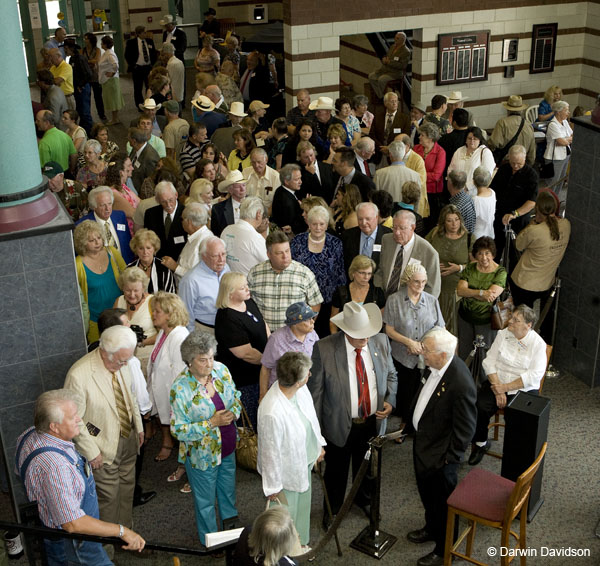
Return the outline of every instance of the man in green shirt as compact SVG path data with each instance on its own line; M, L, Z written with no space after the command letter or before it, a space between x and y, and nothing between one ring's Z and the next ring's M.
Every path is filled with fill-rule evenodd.
M68 169L75 170L77 158L77 151L70 136L56 127L56 118L52 112L48 110L41 110L36 115L35 122L38 129L44 133L44 134L38 145L38 149L40 158L40 166L43 167L48 161L54 161L60 164L64 171Z

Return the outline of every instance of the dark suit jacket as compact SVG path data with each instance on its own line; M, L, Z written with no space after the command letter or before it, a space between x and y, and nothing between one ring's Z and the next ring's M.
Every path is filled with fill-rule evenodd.
M207 129L207 136L210 138L221 125L227 122L227 118L226 114L219 112L213 111L209 111L211 112L194 113L194 121L205 125Z
M320 178L320 182L316 174L309 173L302 164L300 165L302 177L302 185L297 194L298 199L301 200L309 194L322 197L328 204L332 201L335 188L337 181L337 177L330 164L317 161L317 166L319 170Z
M293 233L297 234L307 231L307 226L302 216L302 211L298 199L282 186L275 191L272 203L272 208L271 221L281 228L287 225L291 226Z
M187 37L183 29L176 27L176 29L174 30L171 42L175 49L175 56L184 62L184 53L186 49L187 45ZM165 41L168 33L165 29L163 32L163 44Z
M214 235L219 237L226 226L234 224L234 215L232 202L231 198L229 198L213 206L211 214L210 227Z
M139 52L138 39L135 35L126 42L124 57L128 65L127 72L132 72L137 63L140 54ZM157 59L157 52L155 48L154 41L151 39L145 39L148 48L149 60L147 65L154 65Z
M232 134L242 128L238 125L234 126L225 126L226 122L223 127L218 127L210 138L212 143L213 143L217 146L218 150L228 157L231 152L235 147Z
M142 184L145 178L150 177L154 172L157 164L160 158L155 149L147 143L137 160L130 155L133 164L132 181L139 194ZM139 162L139 166L135 166L137 162Z
M413 446L415 471L417 475L428 475L442 468L446 462L453 464L460 463L467 447L474 435L476 422L476 388L472 376L465 363L455 354L450 364L432 395L420 419ZM410 421L412 425L412 417L422 386L413 400L413 405L410 412Z
M356 185L360 192L362 202L370 201L370 197L372 192L376 190L376 187L372 179L361 173L359 169L355 167L355 173L350 184ZM337 185L337 178L336 183Z
M161 247L157 253L157 257L161 257L168 256L177 261L182 250L187 240L187 234L183 228L181 216L185 207L180 204L178 204L171 226L168 239L165 235L163 216L163 208L159 205L150 208L145 212L144 219L144 228L149 229L154 231L160 239ZM174 242L177 238L178 243Z
M409 116L400 112L400 110L397 111L389 134L386 139L385 132L386 111L385 108L380 108L376 111L370 134L375 142L376 153L380 155L380 147L389 145L398 133L394 133L394 129L401 129L401 132L405 134L410 134L411 122Z
M114 210L111 214L110 219L115 229L119 242L121 255L126 264L131 262L135 257L130 247L131 236L127 222L126 214L122 211ZM97 221L92 210L88 214L80 218L75 224L79 224L85 220ZM118 225L125 227L122 231L118 229Z
M270 73L268 67L265 65L258 65L251 74L249 79L249 101L258 100L268 104L274 93L273 85L270 81ZM245 71L240 71L240 89L241 91L242 78Z
M307 383L313 398L315 409L325 438L337 446L345 446L352 425L350 407L350 392L348 363L344 333L340 331L315 343L312 355L311 377ZM391 354L391 347L387 336L380 333L370 338L368 345L377 381L377 410L382 410L384 401L396 406L397 377Z
M360 254L360 240L361 232L359 227L354 227L344 231L341 238L343 243L344 255L344 262L346 271L348 271L350 265L355 256ZM375 245L380 245L384 234L391 233L391 229L380 224L378 227L375 239ZM375 251L374 249L371 258L376 264L375 272L379 265L380 255L380 251Z

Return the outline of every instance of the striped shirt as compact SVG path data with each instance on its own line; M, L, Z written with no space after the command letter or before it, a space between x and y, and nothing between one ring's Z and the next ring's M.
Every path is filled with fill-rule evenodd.
M252 297L258 306L265 320L273 331L285 325L285 312L290 305L297 302L303 301L312 307L321 304L323 300L313 272L305 266L293 260L287 268L279 273L273 270L269 259L253 267L248 274L248 283Z
M76 520L86 514L81 508L81 504L85 491L85 483L80 471L67 458L56 452L48 451L38 455L32 459L26 472L27 477L23 478L29 501L37 501L40 518L46 527L61 529L63 524ZM19 455L17 475L20 475L20 469L27 456L36 449L44 447L52 447L65 451L76 463L79 459L73 442L65 441L46 433L33 432L26 440ZM22 437L31 429L27 430L17 439L17 447L20 443Z

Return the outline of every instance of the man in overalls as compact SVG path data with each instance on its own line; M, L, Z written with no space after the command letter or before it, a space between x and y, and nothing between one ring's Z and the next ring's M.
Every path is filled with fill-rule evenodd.
M68 389L46 391L37 399L34 416L34 425L22 434L17 441L16 470L24 483L29 501L37 501L40 519L46 527L85 534L109 537L119 537L127 543L124 549L141 551L146 543L141 536L126 527L99 520L99 513L95 482L88 461L77 452L72 441L80 432L81 420L77 413L77 395ZM100 543L67 539L51 540L44 540L49 566L63 566L70 565L109 566L113 564Z

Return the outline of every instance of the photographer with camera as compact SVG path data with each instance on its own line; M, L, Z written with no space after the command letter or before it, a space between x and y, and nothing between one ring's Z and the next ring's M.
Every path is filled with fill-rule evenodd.
M142 371L146 377L148 361L156 340L157 332L152 321L150 306L150 300L153 295L148 293L149 278L140 267L129 267L120 274L119 284L124 294L116 299L113 307L124 309L131 329L136 333L138 344L134 354L140 360Z

